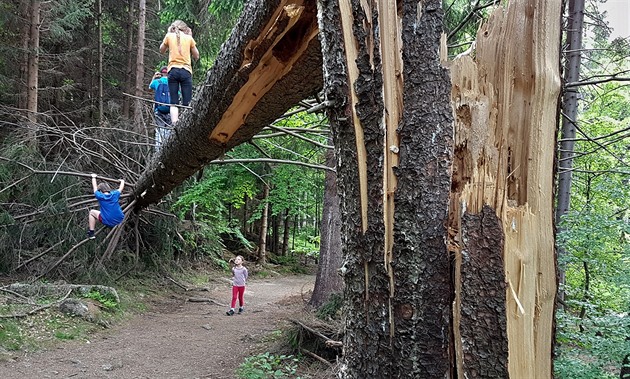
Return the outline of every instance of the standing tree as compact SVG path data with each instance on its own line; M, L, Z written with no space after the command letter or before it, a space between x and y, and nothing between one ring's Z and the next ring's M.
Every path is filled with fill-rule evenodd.
M561 142L559 147L557 200L555 216L555 226L560 226L563 218L570 210L570 201L575 140L578 109L578 99L579 91L578 87L571 87L564 91L562 108L563 112L562 117ZM582 40L584 13L584 0L568 0L568 14L566 38L566 53L564 77L565 83L575 83L579 81L582 49ZM563 285L565 281L565 269L559 268L559 285ZM564 291L559 291L559 299L564 299ZM559 254L563 255L564 249L559 247Z
M97 12L96 16L98 33L97 31L97 55L98 64L97 75L98 91L97 95L98 101L98 115L99 125L101 125L103 120L103 61L104 57L103 40L103 23L102 0L97 0Z
M30 127L29 138L32 143L36 143L35 139L36 135L36 127L38 107L38 94L39 72L40 44L40 11L41 5L39 0L31 0L29 12L30 14L30 22L28 46L27 97L27 103L28 119L31 124Z
M322 219L320 233L320 246L318 270L312 296L309 302L312 306L319 307L329 300L330 294L341 293L343 289L343 281L337 270L341 267L341 222L339 201L339 197L337 193L336 176L335 172L326 172L325 183L325 189L322 213ZM330 151L327 154L327 165L331 167L335 166L334 152Z
M137 47L135 86L135 96L138 98L135 103L134 108L134 122L137 133L145 134L146 132L144 127L144 123L142 115L142 104L140 100L144 92L143 90L145 86L144 79L144 55L145 39L146 17L146 0L139 0Z

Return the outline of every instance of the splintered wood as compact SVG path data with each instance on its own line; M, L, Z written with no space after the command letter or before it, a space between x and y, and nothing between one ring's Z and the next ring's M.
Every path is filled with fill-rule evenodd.
M455 148L449 224L449 247L455 255L456 266L455 335L458 372L460 378L472 375L466 361L466 347L470 340L458 326L467 322L463 309L468 308L462 282L470 273L464 271L480 269L470 266L469 248L480 241L461 225L466 214L480 214L484 206L490 206L500 221L504 239L503 258L505 278L501 286L506 301L504 310L507 322L509 378L551 378L554 299L556 291L553 225L553 159L555 147L556 111L560 88L559 55L561 0L530 0L509 3L506 8L499 7L478 33L475 57L460 57L451 63L452 97L455 119Z
M302 56L312 39L317 37L318 31L316 16L313 10L304 5L305 1L283 1L278 7L275 14L257 39L251 41L245 52L245 58L240 71L249 78L236 95L231 104L216 127L212 130L209 139L224 145L245 122L248 116L259 100L281 79L293 68L293 64Z

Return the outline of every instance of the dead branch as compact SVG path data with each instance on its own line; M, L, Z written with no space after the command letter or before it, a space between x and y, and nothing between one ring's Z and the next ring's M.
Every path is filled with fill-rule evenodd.
M85 238L85 239L81 241L75 245L58 260L51 266L48 268L42 273L34 278L31 282L35 282L43 277L55 268L61 263L76 250L76 249L91 240L89 238Z
M256 159L239 159L219 160L211 161L210 164L217 164L240 163L267 163L290 164L304 166L317 169L326 170L333 172L335 172L335 169L327 166L295 161L287 160L275 159L261 158Z
M144 101L144 102L156 104L170 106L174 106L178 108L182 108L191 109L193 108L190 106L186 106L178 104L162 103L151 99L147 99L142 97L140 97L123 92L123 95L136 99Z
M189 291L189 289L185 286L181 284L172 278L168 276L167 275L167 279L173 283L177 286L181 288L185 291Z
M31 262L38 259L54 249L56 247L66 241L65 239L62 240L56 243L41 253L23 262L12 271L16 271L23 267L27 265Z
M325 359L310 351L304 348L299 348L300 352L302 352L323 363L329 366L329 367L333 367L333 364Z
M41 170L35 169L21 162L16 161L12 159L0 156L0 160L13 163L25 168L31 172L31 174L46 175L54 175L52 176L63 175L81 177L83 177L91 179L91 173L84 173L64 171L55 171ZM98 179L102 181L106 181L114 183L119 183L120 179L109 178L101 176L97 176ZM0 189L0 193L9 188L30 177L30 175L20 179L20 180L15 183L13 183L8 187L1 190ZM134 183L125 181L125 186L134 187Z
M16 292L5 288L0 288L0 291L7 293L8 293L24 300L29 304L31 305L35 305L37 304L27 297Z
M227 307L229 305L221 303L215 300L208 298L188 298L187 301L190 302L197 302L195 303L205 302L212 303L219 306L223 307Z
M279 131L305 141L319 147L327 149L333 149L334 147L329 145L323 144L319 142L303 136L290 130L287 128L279 127L275 125L272 124L268 126L271 129Z
M123 209L124 217L122 222L114 227L110 233L109 232L108 239L111 235L111 239L108 245L99 262L101 264L106 261L110 259L117 245L125 225L128 219L130 214L135 206L136 200L134 199Z
M313 334L323 339L327 344L330 343L335 347L339 346L343 346L342 342L336 341L326 336L320 332L312 328L307 326L303 323L298 320L293 319L289 320L294 323Z
M51 307L60 303L68 297L72 291L72 289L70 289L64 297L54 302L34 309L28 312L20 314L6 315L0 315L0 318L21 318L26 317L33 314Z

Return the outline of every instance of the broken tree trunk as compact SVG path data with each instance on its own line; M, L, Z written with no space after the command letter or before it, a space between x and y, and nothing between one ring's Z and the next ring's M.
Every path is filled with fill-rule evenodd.
M500 7L478 34L476 60L465 57L452 64L452 84L445 68L445 47L439 47L442 21L441 0L399 1L397 10L386 0L319 0L326 97L337 105L328 111L335 141L342 222L345 327L343 360L340 372L341 378L462 378L483 377L548 378L552 376L553 311L556 286L553 226L553 161L559 86L559 53L561 0L523 0Z
M319 15L325 70L325 94L337 105L329 111L337 161L338 190L341 202L343 257L345 333L341 378L447 378L450 370L450 307L452 300L451 276L445 236L450 183L453 126L448 71L441 65L439 53L443 18L440 0L397 2L399 9L387 0L319 0Z
M561 0L528 0L508 3L507 8L499 7L478 33L475 58L462 57L451 64L452 98L455 115L455 155L449 221L449 247L455 258L454 338L458 377L552 378L553 319L556 290L556 275L553 220L553 173L558 100L560 91L559 60L561 13Z
M174 188L205 165L236 145L245 142L299 101L316 93L322 87L321 54L317 25L315 0L257 0L248 2L240 19L192 102L192 110L183 112L172 134L155 155L134 188L138 209L157 202Z

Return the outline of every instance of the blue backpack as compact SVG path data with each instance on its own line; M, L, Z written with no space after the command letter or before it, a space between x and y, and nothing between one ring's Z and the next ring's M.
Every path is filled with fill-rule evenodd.
M160 81L155 91L154 99L155 101L163 104L156 104L156 109L161 113L169 113L171 108L167 105L162 105L165 104L170 104L170 95L169 88L168 84Z

